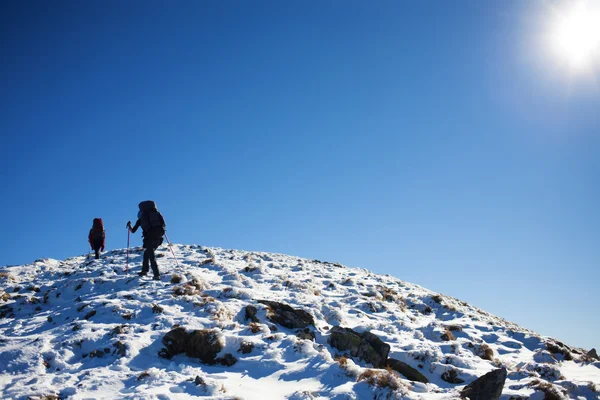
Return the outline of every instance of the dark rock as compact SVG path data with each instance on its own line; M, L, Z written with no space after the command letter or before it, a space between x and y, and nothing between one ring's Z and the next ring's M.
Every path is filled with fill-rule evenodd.
M179 327L171 330L163 337L162 342L167 348L163 348L159 354L161 357L169 359L178 354L185 352L185 344L188 339L189 335L184 328Z
M256 315L257 313L257 308L251 305L247 305L245 309L245 318L246 320L250 320L253 322L259 322L259 320Z
M7 318L14 317L14 313L12 307L11 307L7 305L3 305L1 306L0 307L0 318Z
M464 380L458 378L458 374L457 370L453 369L450 369L441 374L441 379L449 383L456 384L464 383Z
M420 372L406 363L392 358L389 358L387 361L386 366L398 372L411 381L415 381L425 383L429 383L428 379Z
M199 376L196 376L194 380L195 385L198 386L206 386L206 384L204 380Z
M587 356L596 360L600 360L600 359L597 353L595 348L592 348L587 354Z
M126 344L121 341L119 341L113 344L114 345L112 346L116 348L116 354L117 354L124 357L125 355L126 357L127 349Z
M390 350L390 346L381 340L375 335L369 332L359 333L349 328L345 328L338 326L334 326L330 331L330 336L328 341L331 346L343 351L349 351L353 357L357 357L372 365L376 368L381 368L385 367L388 354Z
M93 350L93 351L89 353L89 357L92 358L101 358L103 357L105 353L101 350Z
M228 353L222 357L215 360L217 362L225 366L231 366L235 364L238 360L232 354Z
M244 342L246 341L242 342L239 349L238 348L238 352L240 352L243 354L247 354L251 353L254 347L254 344L250 342Z
M267 300L259 300L258 302L268 306L270 312L266 315L272 322L279 324L287 328L293 329L298 328L304 328L310 325L314 325L314 318L307 312L300 309L295 309L286 304Z
M96 310L93 310L89 312L85 315L84 319L88 320L96 314Z
M126 333L128 328L127 325L117 325L111 332L111 337L113 337L117 335Z
M188 334L184 328L178 327L170 331L163 337L162 342L166 347L159 352L159 356L165 358L169 359L178 354L184 353L188 356L194 358L199 358L203 363L211 365L216 363L215 357L221 351L222 346L218 339L216 331L210 330L196 330Z
M500 368L492 371L480 377L468 385L462 390L461 395L463 398L467 398L471 400L496 400L500 398L507 375L507 370L504 368Z
M5 291L0 291L0 301L4 301L5 302L11 299L9 298L11 297L9 293Z
M305 329L297 333L296 335L299 339L304 340L316 341L316 337L315 333L308 328L305 328Z
M156 304L154 304L152 308L152 312L155 313L163 313L164 309L160 305Z

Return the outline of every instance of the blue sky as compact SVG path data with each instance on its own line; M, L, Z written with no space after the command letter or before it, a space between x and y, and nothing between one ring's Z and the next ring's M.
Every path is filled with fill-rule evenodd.
M466 301L523 326L580 347L598 347L599 270L600 138L600 68L578 77L541 51L538 40L549 2L488 1L432 2L267 2L201 1L179 2L57 2L25 1L0 4L0 88L0 130L2 137L0 216L0 265L27 263L42 257L63 258L84 253L93 217L105 219L108 249L126 247L126 221L135 219L138 202L153 198L165 216L171 242L284 253L342 263L392 275ZM141 245L140 234L133 236L132 245Z

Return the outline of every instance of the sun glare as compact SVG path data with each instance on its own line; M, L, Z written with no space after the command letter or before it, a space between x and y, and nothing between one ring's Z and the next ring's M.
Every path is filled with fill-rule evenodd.
M600 64L600 0L581 0L564 2L562 8L556 9L552 23L551 46L555 54L563 64L576 71L588 70Z

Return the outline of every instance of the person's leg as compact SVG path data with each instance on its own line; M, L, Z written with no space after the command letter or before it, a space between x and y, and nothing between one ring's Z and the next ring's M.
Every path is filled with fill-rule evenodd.
M160 275L159 272L155 256L154 248L150 248L149 257L150 262L154 276L158 276Z
M153 251L152 250L149 246L147 249L146 247L143 255L143 259L142 270L140 274L144 274L143 275L147 274L147 273L149 269L149 259L150 257L149 252Z
M93 249L95 252L95 259L99 259L100 257L100 250L102 246L102 240L94 240L93 245Z

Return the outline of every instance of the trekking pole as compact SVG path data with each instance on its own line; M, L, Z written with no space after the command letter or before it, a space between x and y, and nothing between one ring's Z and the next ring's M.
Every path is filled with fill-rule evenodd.
M170 242L166 233L165 231L165 237L170 248L174 259L176 263L178 268L180 268L180 266L176 257L174 253L174 251L171 242Z
M127 238L127 248L126 265L126 274L128 274L128 267L129 255L130 237L130 230L128 226L127 228L128 233Z

